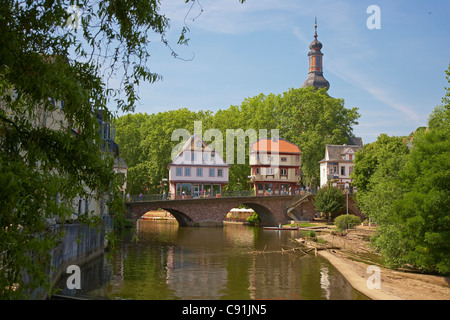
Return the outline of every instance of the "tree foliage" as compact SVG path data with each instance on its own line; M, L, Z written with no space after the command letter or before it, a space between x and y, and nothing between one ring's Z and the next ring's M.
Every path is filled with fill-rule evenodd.
M112 159L100 151L102 145L95 111L100 110L107 116L112 113L110 105L124 112L133 111L138 97L136 88L144 81L153 82L161 78L149 68L149 39L152 34L160 35L164 41L164 35L169 25L166 17L159 13L159 1L100 0L58 1L28 1L6 0L0 2L0 182L0 298L23 298L36 287L49 288L46 272L49 262L49 254L61 234L48 227L57 222L63 223L71 214L74 199L78 197L101 198L103 194L117 191ZM76 4L81 18L79 28L68 28L71 15L67 8ZM180 43L187 43L185 31L180 37ZM28 289L23 282L25 272L29 280ZM115 79L120 79L118 87L111 85Z
M450 134L450 120L449 87L440 106L436 107L430 115L427 129L415 131L410 152L400 137L389 137L381 134L373 145L357 153L353 173L358 192L357 199L362 211L378 223L378 233L374 243L383 254L387 263L393 266L411 265L426 272L450 273ZM445 72L450 83L450 68Z
M336 187L330 186L325 186L320 189L314 199L314 203L316 210L322 212L326 215L328 219L332 219L333 215L340 211L345 206L344 192L340 189Z
M344 230L350 229L355 227L361 223L361 218L355 215L351 215L342 214L344 215L337 216L334 221L334 223L338 229L343 231Z
M245 163L237 163L238 155L237 140L234 140L234 147L230 148L226 143L227 129L236 132L239 128L244 133L256 132L256 137L261 139L260 130L266 130L267 137L271 137L272 130L279 130L279 137L290 141L298 145L302 152L302 162L305 184L318 184L319 170L317 163L324 157L326 143L345 143L352 132L352 128L359 116L356 108L346 109L343 100L329 97L324 90L316 91L312 88L291 89L283 94L262 94L246 99L238 106L231 106L227 109L215 111L191 112L185 109L163 112L153 115L129 115L118 118L116 122L117 132L117 139L129 168L129 191L133 194L144 192L157 192L156 186L162 178L167 178L167 166L170 162L170 151L177 142L170 142L172 132L177 129L186 129L193 135L193 120L202 121L203 134L209 129L217 129L222 133L223 145L222 156L227 159L227 152L234 150L234 159L229 174L229 183L225 188L229 190L248 190L250 168L248 157L250 138L246 138L245 155ZM213 142L203 139L208 143Z

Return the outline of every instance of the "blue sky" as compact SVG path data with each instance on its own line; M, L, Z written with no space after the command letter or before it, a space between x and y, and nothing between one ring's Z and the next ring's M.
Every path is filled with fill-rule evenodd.
M361 115L358 125L354 127L354 135L362 137L364 143L374 142L380 133L392 135L407 135L418 127L426 125L428 117L445 93L444 86L448 86L444 71L448 68L450 61L450 0L415 1L383 0L360 1L328 0L307 1L301 0L247 0L243 5L237 0L199 0L192 6L180 0L162 1L161 10L170 20L171 27L167 35L171 46L181 58L194 60L186 61L173 58L168 50L156 35L149 47L150 56L149 64L150 70L163 76L163 80L153 84L142 85L139 89L141 100L134 112L153 113L186 107L192 110L211 110L226 109L233 105L240 105L245 98L264 93L280 94L292 88L299 88L307 77L309 45L314 38L314 17L318 18L318 39L323 45L324 76L330 83L329 94L336 98L344 98L346 108L358 107ZM372 15L366 11L371 4L380 7L381 29L371 29L367 28L366 21ZM189 28L189 46L180 46L175 43L185 22Z

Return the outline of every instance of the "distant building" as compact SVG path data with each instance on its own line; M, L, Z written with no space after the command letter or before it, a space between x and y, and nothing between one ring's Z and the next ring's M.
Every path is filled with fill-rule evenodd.
M229 169L230 165L226 164L221 156L207 145L199 136L193 135L188 140L168 166L169 172L169 191L171 199L209 197L216 197L222 195L223 186L228 183Z
M269 139L260 139L251 145L249 156L251 169L251 174L250 178L256 195L262 195L270 193L275 195L292 192L293 195L300 187L299 183L301 175L301 152L299 147L293 143L282 139Z
M336 186L342 188L350 188L352 180L349 175L353 172L354 162L354 158L357 151L362 148L362 142L361 138L353 138L353 140L348 140L359 144L351 145L334 145L326 144L325 158L319 162L320 164L320 186L326 186L330 180L333 186Z

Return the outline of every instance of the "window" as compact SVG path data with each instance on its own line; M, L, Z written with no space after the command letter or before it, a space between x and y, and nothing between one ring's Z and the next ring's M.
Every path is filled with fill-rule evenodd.
M176 176L182 176L182 167L177 167L176 170Z
M258 166L256 169L256 174L259 175L260 173L260 169Z
M212 152L210 158L211 158L211 162L215 162L215 154L216 153Z
M352 156L354 156L352 154L348 154L348 160L352 160Z
M201 141L197 141L197 147L200 148L202 147L202 145Z
M223 177L223 169L217 169L217 176L219 177Z
M341 175L345 175L345 166L341 166Z
M184 195L186 195L191 196L192 194L192 185L190 184L182 184L181 187L181 192L182 194L184 191Z
M295 171L295 176L299 176L299 169L296 168Z
M185 176L190 176L191 174L191 168L185 168Z
M212 194L212 196L214 196L221 193L221 186L220 184L218 185L213 185Z
M300 157L298 154L296 157L296 162L299 162L300 161Z
M209 175L210 177L214 177L215 175L215 169L214 168L210 168L209 171Z
M287 162L287 157L281 157L281 162Z
M197 177L202 177L203 173L203 169L202 171L203 168L197 168L196 173Z
M260 183L258 185L258 191L262 191L263 189L263 185L264 184Z
M287 176L287 169L283 168L282 170L281 168L281 176Z
M328 174L331 175L336 175L338 171L337 166L333 165L329 165L331 166L328 166Z
M273 175L274 173L273 168L272 167L268 167L267 169L266 167L266 175Z

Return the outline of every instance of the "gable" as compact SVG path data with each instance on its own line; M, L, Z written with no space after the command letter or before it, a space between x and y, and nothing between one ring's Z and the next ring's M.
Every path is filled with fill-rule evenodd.
M340 160L345 160L347 154L353 155L362 147L353 145L352 146L344 145L326 145L325 160L337 161Z
M197 165L226 165L226 164L220 154L210 147L197 135L192 135L186 142L176 156L172 158L172 164Z

